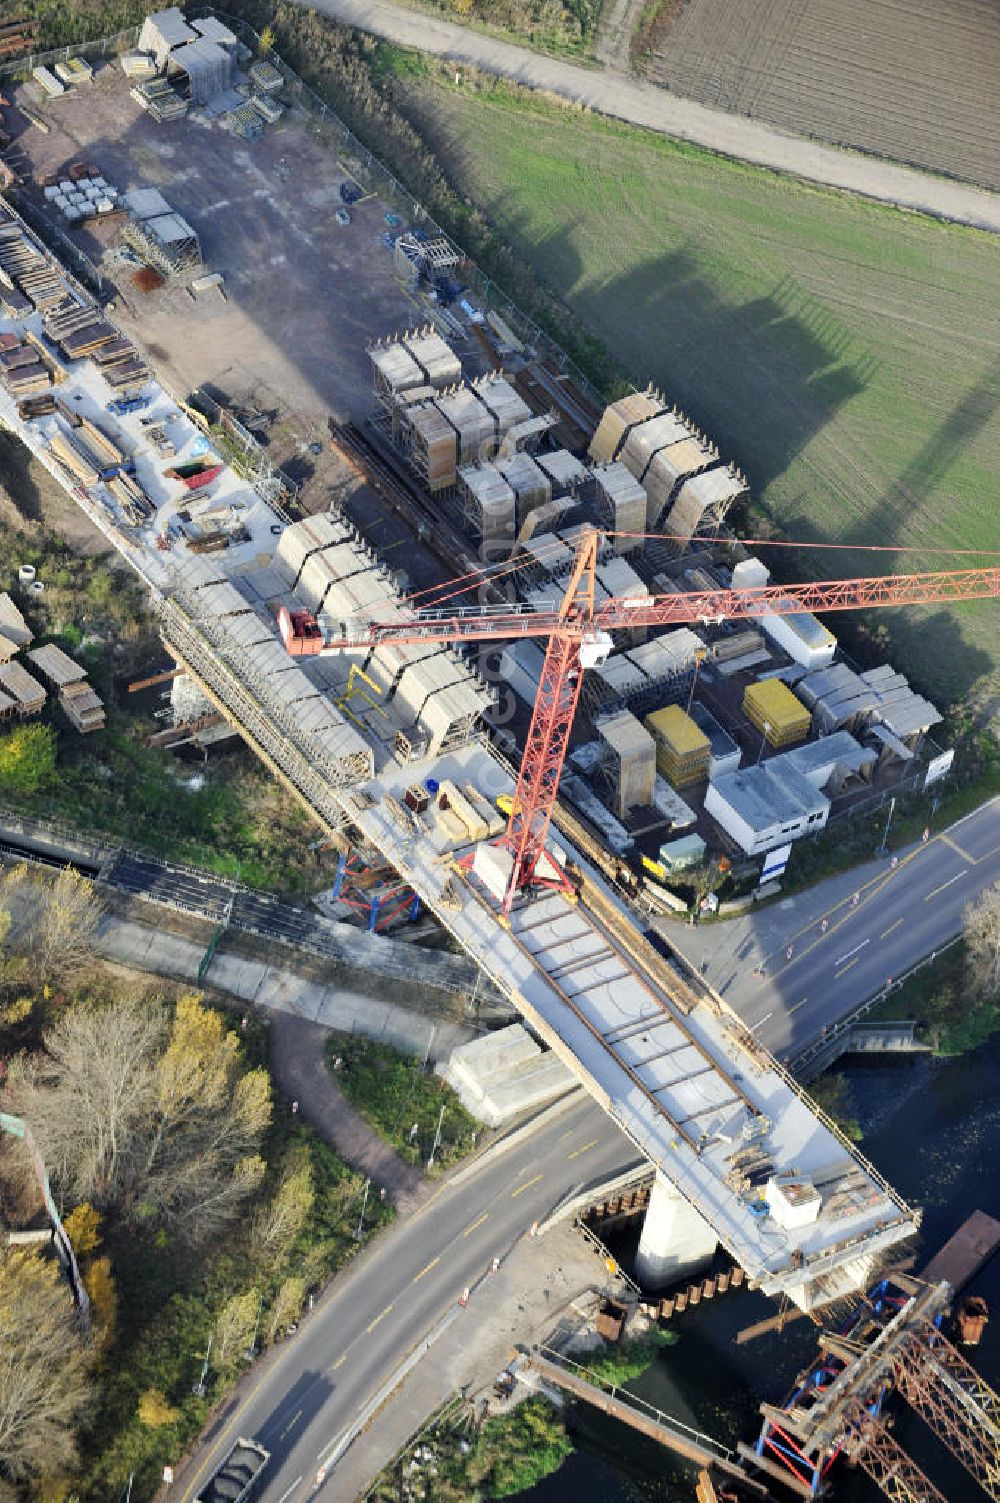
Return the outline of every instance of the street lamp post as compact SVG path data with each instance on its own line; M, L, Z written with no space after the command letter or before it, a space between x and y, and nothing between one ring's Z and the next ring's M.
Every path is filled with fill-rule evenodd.
M364 1192L358 1225L355 1234L355 1240L359 1242L362 1240L364 1218L371 1185L370 1176L365 1182Z
M771 728L770 722L765 721L755 765L759 765L762 757L767 738Z
M881 858L886 855L887 842L895 807L896 799L894 795L890 801L888 816L880 847L877 853Z
M435 1156L440 1144L441 1134L445 1109L445 1104L441 1105L437 1127L430 1156L426 1166L429 1171L433 1166L435 1161Z

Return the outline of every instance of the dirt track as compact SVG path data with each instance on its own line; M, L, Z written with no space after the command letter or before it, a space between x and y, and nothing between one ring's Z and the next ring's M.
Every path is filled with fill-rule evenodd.
M513 79L524 85L562 95L596 111L709 148L722 154L898 206L1000 233L1000 194L931 176L920 171L813 142L741 116L730 115L617 74L577 66L381 0L314 0L313 8L334 19L411 47Z

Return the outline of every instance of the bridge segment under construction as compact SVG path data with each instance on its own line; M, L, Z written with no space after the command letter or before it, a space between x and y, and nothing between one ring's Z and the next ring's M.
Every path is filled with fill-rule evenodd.
M399 872L658 1170L639 1256L649 1282L670 1280L702 1262L720 1241L763 1289L811 1309L869 1284L889 1249L911 1235L920 1221L712 991L657 955L643 939L636 914L565 833L533 852L534 870L549 869L561 890L523 890L506 905L483 875L498 848L496 798L513 795L519 779L477 726L491 696L467 661L447 645L385 644L365 659L369 675L392 671L394 688L370 714L350 705L350 653L295 660L285 652L275 621L280 610L311 612L340 592L337 614L379 620L405 606L387 570L339 518L292 523L248 482L220 463L204 524L177 524L182 498L148 446L140 413L154 408L169 420L177 473L204 452L204 441L185 409L150 379L127 412L91 357L58 361L46 354L59 398L30 409L0 390L0 415L144 579L160 614L163 636L184 670L325 829L378 853ZM52 442L76 416L100 427L129 458L127 495L65 469ZM5 205L0 230L46 263L46 296L63 317L68 303L85 312L90 298ZM30 333L46 350L44 310L22 304L0 312L0 332L18 339ZM455 791L426 809L409 794L430 789Z

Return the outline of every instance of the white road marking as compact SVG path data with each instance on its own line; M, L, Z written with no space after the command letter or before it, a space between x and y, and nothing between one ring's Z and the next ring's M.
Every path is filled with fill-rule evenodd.
M866 938L856 947L834 961L834 965L839 966L854 956L870 942L870 938Z
M967 871L961 871L934 889L926 895L924 901L928 901L951 885L967 875Z

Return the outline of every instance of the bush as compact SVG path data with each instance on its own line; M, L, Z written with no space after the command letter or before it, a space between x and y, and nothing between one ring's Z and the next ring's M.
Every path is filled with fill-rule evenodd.
M428 1159L440 1121L440 1138L435 1157L442 1165L458 1158L473 1148L477 1124L448 1086L436 1075L427 1073L419 1061L389 1045L375 1042L354 1034L331 1033L326 1040L327 1065L335 1070L335 1077L344 1094L378 1132L390 1142L402 1156L415 1163Z
M36 793L53 782L56 768L56 734L49 726L41 724L22 724L0 736L0 793L13 796Z

